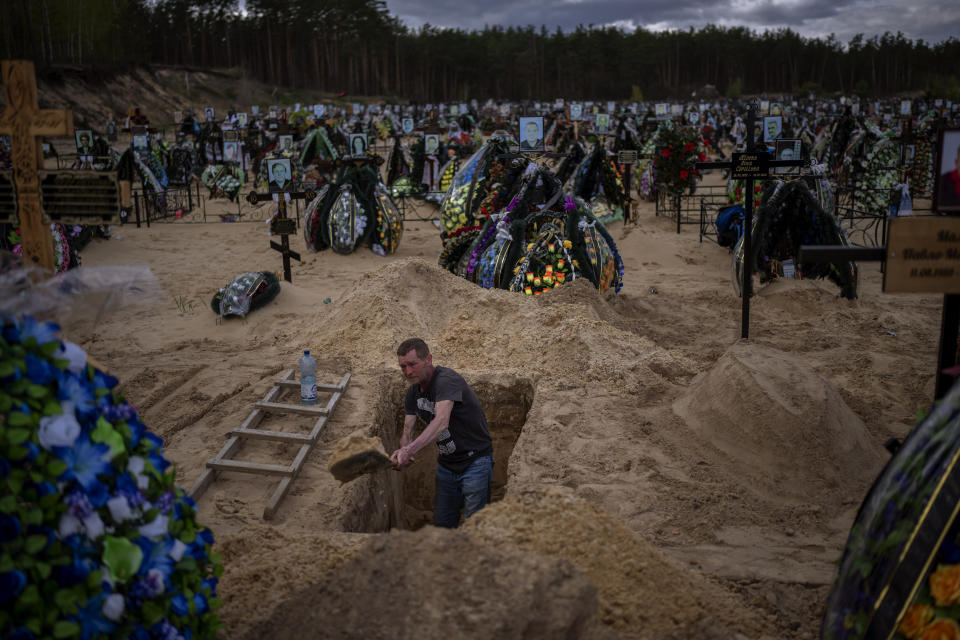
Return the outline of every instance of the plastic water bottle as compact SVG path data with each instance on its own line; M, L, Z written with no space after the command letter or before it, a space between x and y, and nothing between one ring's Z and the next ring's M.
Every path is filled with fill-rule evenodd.
M301 403L304 405L316 405L318 396L317 392L316 377L316 361L310 354L310 350L305 350L304 354L299 363L300 371L301 395Z

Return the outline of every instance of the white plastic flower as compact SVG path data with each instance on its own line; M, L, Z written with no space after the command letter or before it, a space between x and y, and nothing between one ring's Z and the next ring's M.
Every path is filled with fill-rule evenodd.
M102 606L102 612L105 617L113 621L119 621L123 614L125 606L124 601L124 597L120 594L114 593L106 597Z
M63 403L64 414L42 417L39 424L38 433L39 444L48 451L53 447L71 447L76 441L81 432L81 428L74 415L72 403Z
M166 534L168 530L168 517L164 515L157 515L157 517L150 523L137 527L140 534L152 540L155 540Z
M82 372L86 365L87 357L86 352L76 344L68 341L63 341L55 355L56 358L64 359L68 360L68 364L67 369L72 372L78 374Z
M95 540L103 535L105 531L104 524L99 514L95 511L83 518L82 523L87 537L91 540Z
M179 539L175 539L171 550L168 555L175 561L173 562L179 562L187 548L187 545L180 540Z
M112 518L115 522L120 523L133 517L133 514L130 508L129 503L124 496L116 496L109 499L106 503Z
M74 516L68 513L64 513L61 517L58 527L58 534L61 539L64 539L74 534L82 531L83 526L80 520Z

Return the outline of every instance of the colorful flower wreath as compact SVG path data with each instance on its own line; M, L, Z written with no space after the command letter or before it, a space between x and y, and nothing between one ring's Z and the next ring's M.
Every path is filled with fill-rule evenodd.
M161 451L162 440L147 429L116 388L117 380L88 364L85 352L75 344L57 339L58 326L27 317L0 319L0 377L4 385L0 395L0 596L0 636L24 639L46 637L213 638L221 624L213 611L219 604L214 591L222 569L217 555L211 552L212 533L197 523L195 503L174 484L175 473Z

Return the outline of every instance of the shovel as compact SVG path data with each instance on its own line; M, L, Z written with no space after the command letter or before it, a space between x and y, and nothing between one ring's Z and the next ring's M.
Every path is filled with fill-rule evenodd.
M377 438L363 436L361 430L339 440L329 458L328 469L335 478L342 483L347 483L363 475L376 472L395 468L394 462L385 454L381 440Z

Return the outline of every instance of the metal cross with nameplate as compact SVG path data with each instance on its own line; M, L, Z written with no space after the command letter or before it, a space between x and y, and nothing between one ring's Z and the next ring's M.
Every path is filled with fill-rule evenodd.
M752 281L754 266L754 259L752 245L752 236L754 205L754 180L766 180L770 169L776 167L798 167L803 164L801 160L771 160L766 149L760 149L754 137L758 106L755 102L751 102L748 107L746 122L747 135L745 152L733 152L731 162L697 162L695 166L699 169L721 168L731 170L731 178L745 180L744 192L745 194L743 235L744 271L742 299L741 337L745 339L749 338L750 309L750 299L752 295Z
M311 201L316 197L316 193L311 190L296 192L279 192L263 194L251 191L246 198L250 204L255 205L259 202L265 202L277 196L278 212L278 217L272 220L270 227L271 234L281 236L281 243L270 240L270 247L280 252L282 256L284 276L285 281L292 283L291 267L290 258L292 257L298 261L302 261L299 253L291 249L289 243L289 236L296 233L296 220L287 217L286 200L300 200Z

